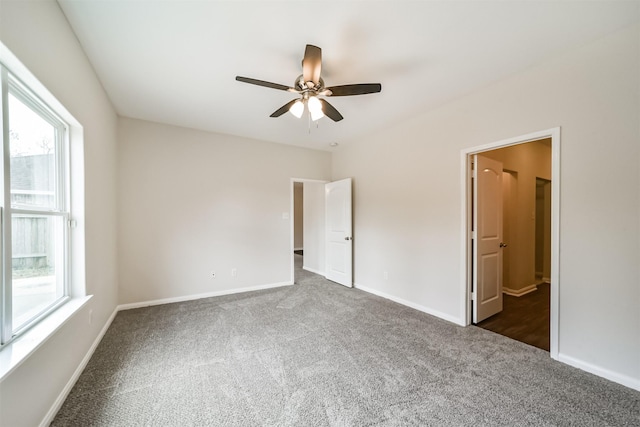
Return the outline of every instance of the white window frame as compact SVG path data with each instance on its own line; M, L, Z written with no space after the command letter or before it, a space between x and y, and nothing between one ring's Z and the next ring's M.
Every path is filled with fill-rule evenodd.
M39 97L0 63L1 101L2 149L2 160L1 165L3 181L0 214L0 243L2 247L2 261L0 265L0 277L2 281L0 288L0 350L69 300L70 296L70 238L69 234L70 214L70 201L69 124L58 115ZM47 217L60 217L62 222L62 262L55 268L63 270L60 273L56 272L57 280L62 280L56 300L40 311L14 330L13 319L12 276L11 229L13 216L20 214L35 215ZM55 128L56 196L53 207L40 207L25 205L12 206L11 201L9 123L9 93Z

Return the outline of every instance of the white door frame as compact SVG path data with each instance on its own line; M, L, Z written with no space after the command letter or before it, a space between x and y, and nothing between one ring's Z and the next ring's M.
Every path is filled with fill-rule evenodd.
M297 183L327 183L330 181L322 180L311 179L297 178L290 178L290 209L289 213L290 223L290 247L289 251L290 255L290 284L294 284L295 278L294 246L294 184Z
M551 296L550 313L550 357L558 360L559 348L559 271L560 237L559 233L560 209L560 127L549 129L470 148L461 151L462 217L462 251L463 267L461 289L462 300L461 305L461 313L464 313L464 325L471 325L471 276L472 256L471 231L472 209L472 193L470 169L471 157L475 154L515 145L531 142L542 139L551 138L552 143L551 164L552 197L551 228L551 277L550 292Z

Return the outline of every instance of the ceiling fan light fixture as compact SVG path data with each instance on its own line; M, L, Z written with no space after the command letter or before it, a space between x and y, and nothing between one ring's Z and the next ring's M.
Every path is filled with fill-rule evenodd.
M289 112L297 118L301 118L304 111L304 103L300 100L298 100L290 107Z
M312 121L316 121L323 117L324 117L324 113L322 109L322 105L318 98L314 96L310 96L308 100L308 106Z
M295 81L293 87L257 79L240 76L236 76L236 80L241 82L289 92L299 94L301 98L291 100L271 114L273 118L280 117L288 111L297 118L301 118L305 113L305 109L308 110L310 120L316 121L325 116L335 122L341 121L344 117L325 99L319 97L361 95L381 92L381 83L369 83L351 84L326 87L321 75L322 65L322 53L319 47L307 44L302 62L302 73Z

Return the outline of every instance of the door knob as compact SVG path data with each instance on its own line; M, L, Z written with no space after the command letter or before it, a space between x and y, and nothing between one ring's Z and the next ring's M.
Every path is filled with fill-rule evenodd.
M507 244L503 242L502 241L499 245L499 247L503 248L507 247Z

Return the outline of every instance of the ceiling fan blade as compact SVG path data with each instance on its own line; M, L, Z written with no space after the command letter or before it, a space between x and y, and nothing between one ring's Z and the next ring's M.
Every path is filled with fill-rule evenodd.
M306 45L304 57L302 61L303 77L305 82L313 82L316 86L319 82L321 71L321 67L322 57L321 48L313 45Z
M377 93L381 91L381 84L377 83L367 83L363 84L356 84L336 86L326 88L326 90L331 91L331 96L344 96L359 95L373 93Z
M323 99L317 98L321 101L322 109L324 114L335 122L337 122L343 119L343 117L330 103Z
M256 85L275 89L287 91L292 91L297 92L296 90L287 86L279 84L256 79L249 78L240 76L236 76L235 80L242 82Z
M279 117L289 111L290 107L298 100L294 99L281 107L270 115L270 117Z

